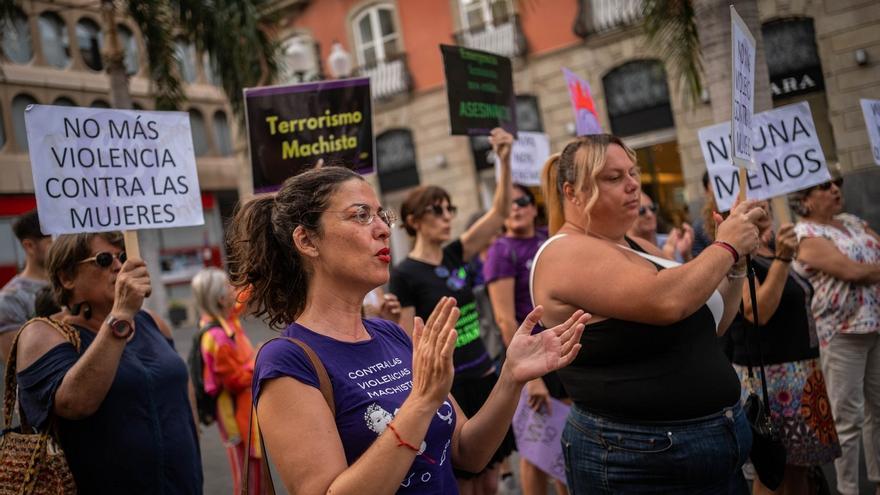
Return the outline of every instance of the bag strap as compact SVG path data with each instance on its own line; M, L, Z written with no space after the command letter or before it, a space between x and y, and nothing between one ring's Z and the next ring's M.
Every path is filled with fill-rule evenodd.
M41 322L50 326L63 335L65 340L73 345L77 353L79 353L81 345L79 332L68 323L44 317L38 317L30 320L21 326L13 341L6 365L4 380L5 385L3 409L3 429L11 428L13 412L16 403L17 383L17 348L20 337L25 328L35 322ZM22 431L24 431L26 420L22 411L20 417L22 424ZM49 410L50 421L54 421L54 413Z
M335 417L335 405L332 384L325 367L317 355L310 346L301 340L288 337L277 337L270 340L260 348L255 359L258 359L260 354L267 344L275 340L285 339L299 346L305 353L315 370L318 378L320 391L326 402L333 416ZM254 431L253 425L256 414L255 401L252 399L248 436L247 448L245 456L245 463L244 474L240 492L241 495L248 495L250 480L250 463L248 457L251 451ZM275 495L275 489L269 465L268 455L262 434L259 434L260 446L262 457L262 479L267 485L267 494Z
M758 302L756 292L756 277L754 269L754 263L750 255L746 257L749 293L752 303L753 324L751 325L756 344L762 390L762 394L765 407L763 409L765 413L769 418L769 396L766 381L763 356L761 346L761 327L758 312ZM749 357L748 362L748 375L750 380L754 378L752 369L753 365L753 360L749 344L750 337L747 331L746 338L746 351Z

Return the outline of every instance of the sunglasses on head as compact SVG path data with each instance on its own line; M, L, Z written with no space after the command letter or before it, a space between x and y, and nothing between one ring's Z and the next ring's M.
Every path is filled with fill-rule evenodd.
M640 206L638 212L639 216L643 216L647 214L648 210L649 211L653 213L656 213L658 208L656 204L653 204L649 206Z
M94 262L98 266L102 268L106 268L112 265L114 258L117 258L122 265L126 262L127 258L125 251L114 254L109 252L101 252L92 257L80 261L79 264L90 262Z
M842 186L843 182L843 178L838 178L831 181L822 184L815 187L815 189L826 191L831 189L832 184L836 186L839 190Z
M455 216L457 212L457 207L453 205L447 205L444 209L444 205L435 204L426 207L425 211L439 217L443 215L444 211L448 212L450 216Z
M532 204L532 203L531 199L527 196L524 195L517 198L512 201L513 204L521 208L526 207Z

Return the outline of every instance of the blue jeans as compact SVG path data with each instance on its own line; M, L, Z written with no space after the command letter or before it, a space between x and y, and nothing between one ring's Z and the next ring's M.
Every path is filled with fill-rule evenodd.
M749 490L742 473L741 467L748 458L752 442L751 430L739 403L709 416L681 421L649 423L623 423L592 414L576 406L572 408L562 435L562 443L569 489L573 495L588 494L650 493L663 494L748 494Z

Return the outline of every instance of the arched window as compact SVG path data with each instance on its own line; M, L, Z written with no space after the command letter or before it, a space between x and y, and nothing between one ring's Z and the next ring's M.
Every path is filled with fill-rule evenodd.
M207 82L213 85L218 87L222 87L222 81L218 72L216 69L216 65L207 52L204 52L202 58L204 71Z
M101 51L102 37L100 27L92 20L88 18L81 18L76 25L76 32L77 40L81 57L86 66L96 71L103 70L103 63L101 55Z
M133 75L137 73L139 69L139 49L137 40L132 31L127 27L123 25L118 25L117 30L124 53L124 64L127 75Z
M51 104L58 106L64 106L73 107L78 105L74 102L74 101L67 97L59 97Z
M654 60L628 62L611 71L602 79L612 132L617 135L627 136L659 129L669 128L674 126L665 71L661 62Z
M25 111L28 105L35 104L38 102L28 94L19 94L12 99L12 120L16 145L20 151L28 151L28 144L25 120Z
M2 38L3 50L4 55L12 62L22 64L29 62L33 56L32 42L28 20L21 10L15 9L14 13L10 19L0 25L3 34Z
M56 14L52 12L45 12L39 16L38 21L42 50L46 63L57 68L66 68L70 62L70 57L68 33L66 25L62 19Z
M225 113L221 111L216 111L213 117L213 126L215 141L217 145L219 154L223 156L231 156L233 151L230 129L227 118Z
M361 65L367 67L372 67L391 58L399 52L399 35L395 26L393 8L388 5L377 5L366 9L357 16L354 21L354 27L358 60Z
M473 32L477 32L482 31L490 27L509 20L514 11L511 0L460 0L460 10L462 17L462 25L464 29Z
M107 102L103 100L99 99L96 99L90 106L90 107L95 108L111 108L110 104Z
M383 194L419 185L419 176L416 161L416 155L412 133L409 129L392 129L384 132L376 137L377 158L379 182Z
M192 83L196 81L198 73L196 63L196 53L195 46L191 43L184 40L178 40L175 44L175 50L181 77L188 83Z
M201 112L195 109L190 109L189 111L191 128L193 143L194 153L197 156L203 156L208 152L209 146L207 138L205 122Z

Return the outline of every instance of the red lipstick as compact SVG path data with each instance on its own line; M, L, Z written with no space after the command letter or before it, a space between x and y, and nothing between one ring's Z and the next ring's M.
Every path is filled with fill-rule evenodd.
M386 263L390 263L391 261L390 250L389 248L383 248L376 253L376 256L382 261Z

